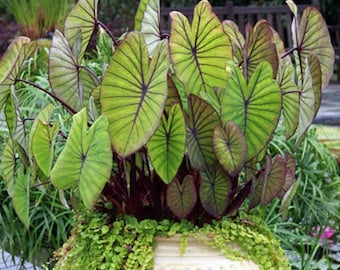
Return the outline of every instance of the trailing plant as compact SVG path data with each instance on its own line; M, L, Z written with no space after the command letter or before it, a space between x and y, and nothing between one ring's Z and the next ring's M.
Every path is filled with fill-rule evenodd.
M55 30L49 53L48 66L49 88L20 78L23 63L35 50L38 44L22 37L17 38L2 59L0 89L0 107L4 109L9 138L2 156L2 174L16 211L25 226L29 228L29 198L31 190L38 183L64 190L72 189L78 201L77 209L88 209L107 214L111 218L122 215L134 216L137 220L154 219L158 221L186 219L194 224L202 226L224 216L235 216L245 200L250 199L249 208L268 204L276 198L283 200L283 205L288 206L296 186L293 153L301 143L319 108L322 89L327 86L333 71L334 54L326 24L318 10L312 7L306 9L300 17L293 1L287 1L294 17L293 30L294 47L286 51L278 34L266 21L262 20L253 25L247 24L245 38L233 21L219 21L208 1L201 1L196 5L191 23L181 12L171 12L171 27L169 36L161 33L159 23L159 0L141 0L135 18L135 30L117 40L97 16L98 0L79 0L67 17L63 33ZM98 76L86 59L88 45L99 28L100 33L105 32L113 40L109 47L114 51L108 67ZM32 86L54 100L58 105L50 104L31 116L32 124L27 126L27 116L21 113L21 100L16 88L22 84ZM272 155L268 148L279 122L283 120L285 136L294 140L294 146L283 154ZM73 117L71 129L62 130L54 114L59 105Z
M117 217L113 222L107 220L108 216L88 211L85 215L78 216L76 226L68 242L59 250L55 254L55 258L59 260L54 269L81 269L85 268L98 269L125 269L129 270L140 269L153 269L153 259L154 253L153 249L155 236L173 236L180 233L184 251L188 237L193 237L209 245L220 248L227 257L233 259L250 259L257 263L263 269L288 269L287 261L279 243L274 236L266 227L262 220L254 216L250 216L243 213L236 219L223 218L220 222L215 222L199 227L185 220L178 221L168 220L157 221L152 219L146 219L139 222L135 217L125 216ZM241 246L245 252L241 252L224 245L229 242L234 242ZM209 236L202 239L202 235ZM262 256L264 251L267 256Z

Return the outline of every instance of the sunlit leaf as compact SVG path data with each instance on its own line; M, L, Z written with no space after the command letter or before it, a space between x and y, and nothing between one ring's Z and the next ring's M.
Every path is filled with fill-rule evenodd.
M176 178L170 183L167 189L167 204L172 212L179 218L183 218L187 216L192 210L196 203L197 199L197 194L195 185L192 176L188 175L181 181Z
M216 217L220 216L226 208L229 200L230 193L232 189L231 181L229 177L223 169L219 166L215 166L201 171L200 199L203 206L206 211L213 216Z
M108 119L102 115L88 130L87 126L88 122L86 109L83 109L73 117L73 123L65 147L59 156L51 172L51 181L58 189L66 189L79 186L80 195L82 200L87 208L91 209L96 201L105 184L109 179L112 167L112 154L110 140L108 133Z
M233 50L234 59L235 63L240 64L243 60L243 49L245 45L245 40L242 34L239 29L238 25L233 21L229 20L224 20L223 22L223 26L224 30L227 34L231 42Z
M308 59L309 59L309 67L312 78L312 82L314 93L315 99L314 116L316 116L321 104L321 96L322 78L321 74L322 74L320 63L317 57L313 54L311 54Z
M171 12L170 15L172 21L171 25L170 44L170 51L175 71L180 80L184 83L185 87L187 93L193 93L197 95L202 91L210 92L213 87L225 87L228 74L226 70L226 63L232 60L232 48L229 39L224 31L221 23L217 17L212 11L212 9L208 1L202 1L195 7L192 25L190 25L187 18L179 12Z
M194 95L190 95L188 104L189 108L189 113L187 121L187 139L186 144L188 149L189 157L192 166L197 169L201 169L206 167L215 163L216 158L213 150L212 143L214 129L219 123L219 119L217 114L211 106L198 97Z
M48 123L44 123L40 120L37 125L33 134L32 141L32 150L35 160L42 171L48 177L51 169L54 156L54 146L55 142L59 129L59 123L54 123L51 127Z
M111 64L108 68L103 81L101 93L101 97L102 113L108 116L110 125L110 133L113 146L119 155L126 157L141 148L149 139L158 127L164 107L167 95L167 72L169 64L168 56L167 41L162 41L158 46L154 53L151 62L149 59L147 48L142 34L138 32L131 32L124 40L114 53Z
M64 102L70 106L75 110L78 111L87 105L91 92L95 89L99 82L98 78L86 68L79 65L77 60L73 55L68 43L61 33L57 30L54 34L50 50L49 63L49 80L54 93Z
M305 64L304 78L302 87L299 93L300 98L299 115L299 122L297 130L296 146L298 145L306 131L312 123L314 118L315 112L315 97L312 78L311 75L308 62L308 59L306 59L307 64Z
M244 70L246 76L247 82L261 62L266 61L271 64L272 67L273 77L276 77L278 66L278 59L277 50L275 45L273 41L273 33L271 28L268 22L264 20L260 20L262 21L257 22L253 29L250 24L247 24L246 30L247 34L246 45L246 59L244 62Z
M74 6L66 18L65 23L65 28L64 30L65 36L71 46L74 47L77 39L77 35L79 35L79 29L81 29L81 49L79 54L78 60L82 58L93 34L94 33L97 21L97 12L98 0L79 0Z
M30 174L28 171L26 174L22 171L18 173L17 178L15 182L15 185L13 195L13 205L14 209L22 223L24 224L26 228L29 228L30 224L29 215L29 206L30 198L29 200L30 192Z
M52 104L48 104L37 114L32 124L31 129L29 136L29 140L28 145L29 143L29 148L28 152L30 157L32 157L33 154L32 147L33 134L36 132L36 128L38 124L41 120L42 123L48 124L50 121L50 119L54 109L54 105Z
M143 34L148 48L149 54L152 57L154 51L161 40L160 23L160 7L159 0L140 0L139 5L135 18L135 30L139 31Z
M271 137L277 125L281 111L281 92L279 87L272 74L271 65L266 62L262 62L257 68L250 80L248 85L240 70L235 68L228 82L226 90L223 98L222 107L222 118L224 122L231 121L236 123L242 131L245 137L247 144L247 161L254 157L264 149Z
M296 55L296 62L302 66L301 70L306 70L306 60L310 55L311 53L315 54L320 62L322 77L322 90L329 84L330 79L333 75L333 67L335 56L333 47L331 42L329 33L327 25L319 10L314 7L307 7L304 11L302 15L300 23L298 27L297 36L293 35L294 47L298 48L300 55ZM304 78L301 79L304 81Z
M246 142L243 134L239 127L235 123L231 122L227 122L225 127L225 131L222 127L218 126L214 129L213 144L214 149L217 159L224 169L232 176L236 176L241 170L245 162L246 156Z
M15 82L23 67L24 62L33 54L37 47L37 42L30 42L30 39L26 37L19 37L14 39L9 47L2 57L0 61L0 110L3 105L11 91L11 87Z
M299 92L298 87L294 81L295 77L294 67L293 67L291 61L286 61L280 66L277 79L281 89L282 93L283 113L283 117L285 129L286 137L287 139L291 137L295 132L297 128L298 124L299 116Z
M159 127L151 138L147 145L150 158L153 166L158 174L166 184L170 183L174 178L183 158L185 149L185 124L184 117L179 105L178 104L173 106L169 112L168 117L163 116Z

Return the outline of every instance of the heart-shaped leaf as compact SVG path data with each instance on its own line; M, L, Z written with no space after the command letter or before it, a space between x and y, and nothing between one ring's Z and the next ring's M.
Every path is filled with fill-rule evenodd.
M322 74L320 63L318 59L315 54L310 54L309 58L309 67L312 79L312 83L313 87L315 100L314 113L314 117L315 117L319 109L321 104L321 100Z
M229 39L224 31L221 23L217 17L213 12L211 6L208 1L201 1L195 8L191 27L187 18L179 12L171 12L170 15L172 21L171 25L170 44L170 51L175 71L180 80L184 83L185 87L187 93L193 93L197 95L202 91L208 92L212 90L212 87L225 87L226 81L228 75L226 69L226 62L232 61L232 48Z
M292 26L294 30L297 34L293 35L293 39L294 47L299 49L296 55L296 62L301 66L301 70L306 70L306 60L310 55L311 53L315 54L318 59L320 63L322 78L322 90L329 84L330 79L333 75L333 67L335 56L333 47L331 42L329 33L327 25L322 15L318 9L313 7L307 7L304 11L302 15L301 20L296 31L295 26L295 20Z
M59 156L52 170L50 175L52 183L59 189L65 189L72 188L79 185L79 189L81 198L87 208L92 208L96 201L105 184L109 179L112 167L112 154L110 140L108 133L108 121L105 116L101 116L88 130L87 127L88 122L86 109L82 109L80 112L73 116L73 123L65 147Z
M40 120L37 125L33 134L32 141L32 152L39 167L46 176L50 176L49 175L51 169L54 156L54 146L55 142L59 129L59 123L54 123L51 127L48 123L44 123Z
M243 49L245 45L245 40L242 34L239 30L239 28L237 24L233 21L229 20L224 20L223 22L223 26L224 30L227 34L230 40L232 45L234 58L234 62L238 64L239 65L243 60Z
M29 155L30 157L33 155L32 146L33 135L36 131L36 127L37 127L39 121L46 124L50 122L51 116L53 112L54 108L54 105L52 104L48 104L37 114L32 124L32 125L29 136L29 143L28 141L29 149Z
M260 174L260 178L262 183L261 205L265 205L272 201L278 194L282 188L285 182L286 170L286 164L284 159L280 155L276 155L272 161L269 156L266 163L266 168L262 174Z
M206 211L213 216L216 217L220 216L224 211L229 203L230 193L232 189L231 181L229 177L226 173L221 166L217 165L201 171L200 199L203 206Z
M220 124L218 116L215 110L207 103L195 95L191 94L189 97L188 107L189 105L189 113L187 121L186 120L187 126L187 137L186 144L188 149L189 157L192 166L197 169L201 169L206 167L215 163L216 159L212 146L213 134L215 127Z
M279 192L278 194L278 198L283 199L284 196L294 183L295 177L296 166L295 165L295 161L292 155L290 154L285 154L284 157L285 165L286 167L285 172L286 170L285 176L285 180L284 184L282 188Z
M30 225L29 214L29 207L30 197L29 199L30 191L30 173L28 172L25 174L23 171L19 172L16 180L13 195L13 207L19 218L25 226L28 229Z
M232 176L236 176L241 170L245 162L246 156L246 142L243 134L239 127L235 123L231 122L227 122L225 127L225 131L222 127L218 126L214 129L213 144L214 149L217 159L224 169Z
M9 47L2 57L0 61L0 109L3 105L11 91L11 87L15 82L22 69L24 63L33 53L37 47L37 42L30 42L30 39L26 37L19 37L14 39Z
M267 156L265 168L261 172L258 178L259 179L253 178L252 197L249 207L251 209L258 205L260 203L263 205L265 205L272 201L278 194L283 186L285 182L286 170L286 163L284 159L280 155L276 155L273 160L270 156Z
M279 83L282 93L283 113L283 117L286 135L287 139L291 137L295 132L297 128L298 124L299 114L299 95L298 86L294 83L295 75L294 68L291 62L287 61L280 66L278 75L277 79Z
M184 156L185 146L185 123L183 115L179 105L175 104L171 109L167 118L163 115L161 122L159 127L151 138L147 145L151 162L157 173L166 184L170 183L175 176Z
M158 127L163 111L167 95L167 72L169 64L168 56L167 41L162 41L154 52L152 60L150 62L146 45L142 34L138 32L131 32L124 40L114 53L111 63L107 70L102 84L101 97L102 113L108 116L110 125L110 133L113 146L119 155L125 157L133 153L143 146L153 134Z
M191 212L195 205L197 200L197 194L195 185L192 176L188 175L181 181L176 178L170 183L167 189L167 204L172 212L179 218L183 218L187 216Z
M26 131L23 119L22 119L18 100L15 91L14 85L11 85L11 92L7 99L5 106L5 111L4 109L6 121L10 136L18 143L23 147L27 146L26 145Z
M239 126L243 133L247 143L247 161L259 154L270 139L277 125L281 112L281 92L277 83L273 78L271 64L262 61L255 71L248 84L239 69L235 68L231 76L228 81L227 87L223 98L221 112L222 110L222 118L225 122L230 121L234 122Z
M160 21L160 5L159 0L140 0L139 5L135 18L135 30L140 31L144 36L148 49L150 57L152 57L154 51L161 40Z
M276 77L278 66L278 59L277 50L275 45L273 41L273 33L271 27L266 20L261 20L253 27L249 24L247 24L246 29L246 52L244 64L244 70L246 76L247 82L261 62L266 61L271 64L272 67L273 77Z
M54 93L67 104L76 111L78 111L87 105L91 92L95 89L99 82L98 78L86 68L79 65L77 60L73 55L68 43L61 33L57 30L54 34L50 50L49 63L49 80Z
M303 73L304 77L303 84L299 93L300 100L299 111L299 122L297 130L296 146L299 144L303 136L313 121L315 113L315 95L313 86L313 82L309 67L308 59L306 59L306 64L304 65L305 69Z
M76 42L80 39L81 43L80 49L78 53L79 54L74 56L80 61L83 57L86 50L93 34L95 30L97 22L97 12L98 0L79 0L74 6L66 18L65 23L65 28L64 30L65 36L72 48L76 46ZM80 33L81 37L79 37L79 29L81 29Z
M2 176L2 177L6 185L6 187L7 191L10 196L13 196L14 188L14 184L15 180L14 177L16 166L17 161L16 160L16 155L15 144L11 138L10 138L7 143L4 149L2 156L0 166L1 164Z

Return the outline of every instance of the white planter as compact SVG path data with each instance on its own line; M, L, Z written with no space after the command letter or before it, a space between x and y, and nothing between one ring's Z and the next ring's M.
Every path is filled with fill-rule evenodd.
M247 260L235 261L226 258L219 249L207 246L207 245L192 237L187 237L187 245L184 254L181 254L180 244L181 240L181 235L176 235L170 238L156 237L156 244L154 262L154 270L259 270L259 266L252 262Z

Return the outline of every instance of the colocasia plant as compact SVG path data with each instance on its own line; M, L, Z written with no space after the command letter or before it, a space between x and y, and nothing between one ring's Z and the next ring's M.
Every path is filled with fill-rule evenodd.
M64 31L55 31L49 53L49 89L20 78L20 74L25 62L37 48L36 43L24 37L16 38L1 60L0 71L0 103L8 128L9 138L1 159L2 175L18 215L24 224L29 228L29 195L31 189L51 185L63 190L72 189L80 209L85 208L106 213L110 216L131 215L140 220L150 218L157 220L185 218L195 224L201 224L227 215L232 216L246 203L249 208L267 204L277 197L281 199L283 208L288 206L295 189L295 165L291 150L283 155L269 156L267 148L279 122L283 121L287 138L295 138L297 148L320 107L321 92L327 85L333 73L334 54L326 24L319 11L314 7L307 8L299 17L295 3L287 1L294 18L292 28L294 47L286 50L276 31L264 20L246 26L244 37L233 21L219 21L208 1L201 1L196 5L191 22L180 12L170 12L171 28L169 34L162 33L160 26L160 6L158 0L141 0L135 19L135 30L116 40L97 18L97 0L79 0L66 18ZM26 115L21 112L20 97L16 90L18 84L28 84L52 98L74 118L70 128L61 125L55 115L55 106L49 103L36 115ZM108 65L99 76L86 64L88 43L93 44L98 28L100 35L112 38L113 54Z

